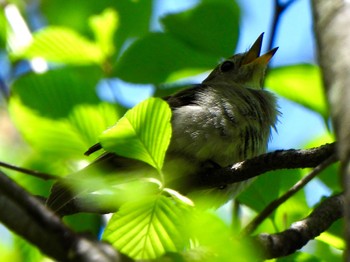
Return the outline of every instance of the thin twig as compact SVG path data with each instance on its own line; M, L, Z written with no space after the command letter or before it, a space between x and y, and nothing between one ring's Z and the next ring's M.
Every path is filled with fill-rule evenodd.
M58 176L45 173L37 171L24 168L15 166L7 163L1 162L0 161L0 166L26 174L45 180L57 180L61 178Z
M297 0L290 0L285 3L281 3L279 0L275 0L274 2L274 6L275 5L273 18L270 31L271 32L271 36L269 40L268 46L268 50L270 50L273 48L275 40L279 22L281 17L284 12L290 5L296 1Z
M248 224L242 232L241 235L244 236L251 234L265 219L283 203L300 190L317 175L327 167L336 161L337 159L335 154L331 156L312 170L309 174L300 180L294 185L285 193L280 197L274 200Z

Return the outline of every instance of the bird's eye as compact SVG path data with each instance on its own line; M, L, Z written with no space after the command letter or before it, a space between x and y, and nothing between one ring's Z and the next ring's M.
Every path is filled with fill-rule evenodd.
M226 72L234 68L234 63L230 61L226 61L222 63L221 67L220 67L222 72Z

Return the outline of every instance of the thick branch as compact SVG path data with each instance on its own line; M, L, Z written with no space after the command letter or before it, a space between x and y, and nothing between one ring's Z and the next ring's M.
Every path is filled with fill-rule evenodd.
M307 244L307 242L313 239L325 231L337 220L343 216L343 211L344 199L343 194L330 197L323 201L309 216L302 220L292 224L290 228L282 232L274 234L259 234L254 240L258 245L264 254L264 259L268 259L286 256L295 252Z
M265 154L259 156L227 167L215 170L208 170L206 173L197 175L191 179L190 183L191 187L199 188L201 187L205 188L216 187L228 184L244 181L262 174L266 172L279 169L308 168L315 167L335 153L335 143L328 144L315 148L303 150L297 150L293 149L287 150L280 150Z
M74 233L63 224L58 217L49 210L38 200L29 194L4 174L0 170L0 210L4 211L0 213L0 221L11 230L36 246L44 253L60 261L119 261L117 254L111 246L84 238Z

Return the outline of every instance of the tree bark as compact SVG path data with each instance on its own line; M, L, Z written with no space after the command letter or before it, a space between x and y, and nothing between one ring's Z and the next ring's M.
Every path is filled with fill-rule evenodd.
M336 135L338 141L337 146L338 155L341 162L341 173L345 194L345 236L347 244L346 257L346 261L350 261L349 243L350 243L350 160L350 71L350 36L349 32L350 24L350 2L345 0L313 0L312 3L314 22L319 62L322 70L324 85L331 111L331 115Z

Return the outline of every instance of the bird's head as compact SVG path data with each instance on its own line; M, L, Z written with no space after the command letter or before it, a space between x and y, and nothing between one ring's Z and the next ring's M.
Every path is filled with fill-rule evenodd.
M232 84L240 84L246 87L258 89L262 88L265 73L268 63L275 53L278 48L274 48L265 54L260 56L261 46L262 46L263 34L261 34L252 46L247 52L235 55L227 59L217 66L209 75L203 82L203 84L209 84L207 85L216 84L214 85L221 84L229 85Z

